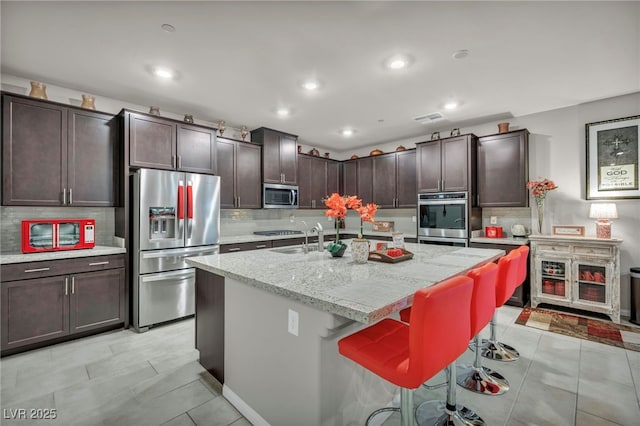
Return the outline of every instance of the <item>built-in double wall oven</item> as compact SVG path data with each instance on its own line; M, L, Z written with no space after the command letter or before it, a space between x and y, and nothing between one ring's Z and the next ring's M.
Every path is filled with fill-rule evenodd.
M467 247L472 230L481 229L481 209L470 207L469 196L467 192L448 192L446 193L426 193L418 194L418 242L423 243Z

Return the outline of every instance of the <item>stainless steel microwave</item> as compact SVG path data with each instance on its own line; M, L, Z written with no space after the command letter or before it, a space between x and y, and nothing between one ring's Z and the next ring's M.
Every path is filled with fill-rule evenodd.
M288 185L263 183L263 208L273 208L294 209L298 208L298 202L299 188L295 185Z

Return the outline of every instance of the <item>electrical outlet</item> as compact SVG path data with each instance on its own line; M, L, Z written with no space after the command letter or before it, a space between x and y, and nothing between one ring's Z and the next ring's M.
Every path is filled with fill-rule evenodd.
M290 223L294 223L295 221L295 217L292 213L289 217L289 219Z
M329 217L327 217L328 222L332 222L334 219L335 218Z
M490 216L490 224L493 225L497 224L497 216Z
M299 313L296 311L289 309L288 312L288 332L294 336L298 336L299 324Z
M416 223L416 216L414 216L416 215L412 216L412 222L415 223Z

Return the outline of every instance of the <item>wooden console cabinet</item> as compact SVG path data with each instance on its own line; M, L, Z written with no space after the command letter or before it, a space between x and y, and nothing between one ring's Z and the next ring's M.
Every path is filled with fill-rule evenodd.
M620 274L619 246L622 240L618 239L604 239L577 237L564 237L540 235L529 236L531 243L531 306L535 308L540 302L600 313L608 315L614 323L620 323L620 302L619 298Z

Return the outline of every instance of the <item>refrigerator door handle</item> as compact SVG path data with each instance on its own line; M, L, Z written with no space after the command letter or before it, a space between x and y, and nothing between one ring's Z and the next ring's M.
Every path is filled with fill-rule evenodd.
M190 181L188 181L187 188L187 233L189 239L192 233L193 211L193 183Z
M179 181L178 192L178 219L180 220L184 220L184 188L183 181Z

